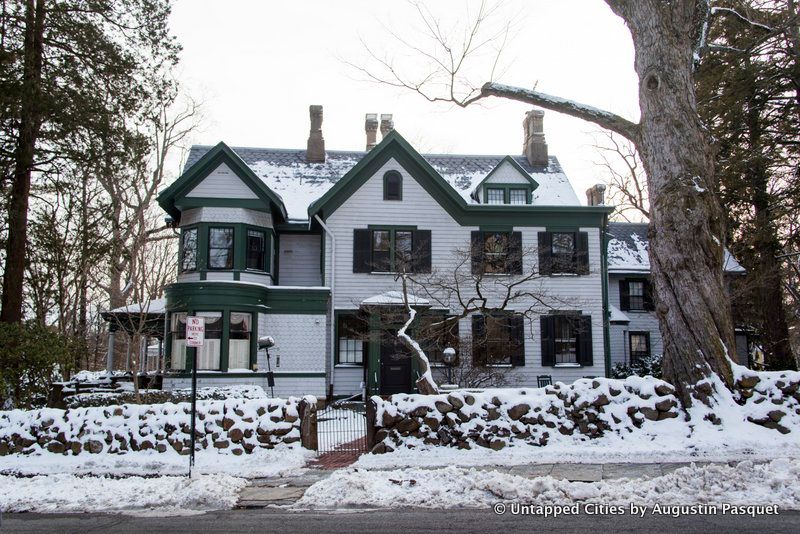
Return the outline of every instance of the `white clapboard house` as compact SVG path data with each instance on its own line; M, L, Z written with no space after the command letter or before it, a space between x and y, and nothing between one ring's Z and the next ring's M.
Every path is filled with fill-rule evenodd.
M473 298L479 289L490 307L498 304L499 290L515 280L525 280L513 289L520 294L498 313L476 313L461 319L441 339L424 342L438 381L444 381L443 350L449 345L479 368L502 372L513 384L532 386L547 382L608 375L612 362L628 360L640 346L636 332L648 330L648 350L658 350L657 326L649 309L644 323L632 306L639 306L638 288L630 277L647 278L646 262L633 271L606 258L608 241L633 243L607 222L613 208L602 204L602 185L589 191L590 206L582 205L555 157L548 155L539 109L526 113L523 123L523 155L475 155L419 154L394 128L389 116L366 115L366 152L326 150L321 128L322 108L311 106L311 132L305 149L193 146L182 175L157 197L180 235L178 274L156 311L163 320L164 388L186 387L189 382L192 349L196 352L199 385L267 384L267 357L257 346L257 338L268 335L276 340L268 361L275 378L274 395L350 396L362 392L385 394L413 391L419 369L395 335L405 316L398 271L409 271L413 280L460 280L458 294L412 284L408 298L418 311L418 324L429 324L463 309L457 300ZM199 349L186 348L185 318L192 315L205 317L205 344ZM620 304L620 286L627 282L627 304ZM619 242L610 251L621 259ZM480 281L477 290L463 281Z

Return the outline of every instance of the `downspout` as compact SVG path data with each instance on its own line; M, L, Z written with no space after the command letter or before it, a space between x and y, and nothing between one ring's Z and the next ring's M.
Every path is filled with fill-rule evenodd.
M333 381L335 365L335 335L336 329L334 308L335 304L335 287L336 245L335 237L332 231L318 215L313 216L321 226L330 239L331 247L331 273L329 281L330 293L330 383L326 391L333 391Z
M609 320L610 316L608 288L608 272L607 257L608 235L607 231L608 223L608 214L604 212L601 233L601 262L602 284L603 314L603 329L604 347L605 375L607 378L611 376L610 340L610 333Z

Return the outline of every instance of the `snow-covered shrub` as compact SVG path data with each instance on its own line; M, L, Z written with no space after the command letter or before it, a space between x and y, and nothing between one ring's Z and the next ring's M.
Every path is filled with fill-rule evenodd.
M82 351L82 345L79 340L38 324L32 323L16 324L0 323L0 407L7 409L14 407L32 407L45 406L51 383L60 378L56 374L68 372Z
M135 393L129 390L121 390L117 392L103 392L78 394L67 397L65 401L67 408L74 408L98 406L109 406L135 403ZM261 386L254 385L236 385L234 386L197 388L197 400L255 399L266 398L266 394ZM164 390L140 390L141 404L159 404L169 402L174 403L191 402L191 389L180 389L170 391Z
M662 378L662 368L663 356L660 354L639 358L629 364L618 363L611 369L611 378L622 379L632 376L651 376L655 378Z

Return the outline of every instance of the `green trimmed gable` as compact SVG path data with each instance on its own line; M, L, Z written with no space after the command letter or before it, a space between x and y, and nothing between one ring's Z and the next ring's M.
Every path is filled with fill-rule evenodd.
M182 210L199 207L239 207L271 212L279 214L283 220L287 219L286 209L281 198L268 187L233 150L221 141L188 169L173 183L157 196L157 200L160 206L176 220L180 220ZM258 198L250 199L187 197L189 193L222 164L227 165L234 173L254 194Z

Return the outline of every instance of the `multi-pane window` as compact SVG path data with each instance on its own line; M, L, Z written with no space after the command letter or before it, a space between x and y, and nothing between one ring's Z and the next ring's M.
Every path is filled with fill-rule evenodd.
M252 330L252 313L246 313L230 312L228 370L241 369L249 369L250 365L251 340Z
M554 324L555 364L572 363L578 363L577 356L578 343L576 327L572 318L564 316L555 317Z
M630 354L630 361L634 362L640 359L645 358L650 356L649 332L629 332Z
M394 248L395 251L394 260L395 265L394 270L399 271L410 271L410 264L412 257L413 233L410 231L403 231L399 230L395 231Z
M410 230L396 230L373 230L371 244L372 272L412 272L412 255L414 244L414 232Z
M183 230L181 241L181 271L193 271L197 269L198 232L197 227Z
M209 229L209 269L232 269L234 258L234 228L215 228L213 227Z
M645 310L645 284L643 280L634 281L628 281L628 286L629 310Z
M247 230L246 257L246 268L263 271L265 267L266 234L264 232L255 230Z
M515 205L527 204L527 189L509 189L509 204Z
M508 233L500 232L485 232L483 240L483 249L484 273L504 273L508 272L509 237Z
M186 366L186 318L187 314L184 312L171 313L170 324L171 350L171 369L176 370L184 370Z
M476 365L524 365L524 319L522 315L507 313L494 313L485 315L474 315L472 329L472 344L473 360Z
M505 204L505 193L504 189L494 188L487 188L487 204Z
M340 315L338 319L338 364L363 364L366 347L367 325L363 317L356 315Z
M576 269L575 254L575 234L568 232L552 232L551 253L551 273L574 273Z
M221 312L199 312L194 315L203 317L205 325L205 333L204 342L202 347L197 347L197 370L219 370L222 338L223 322L223 317Z
M385 272L391 270L390 260L391 258L391 234L389 230L376 230L372 232L372 265L374 270Z
M384 176L384 200L393 200L398 201L402 200L402 175L396 171L389 171Z

